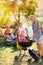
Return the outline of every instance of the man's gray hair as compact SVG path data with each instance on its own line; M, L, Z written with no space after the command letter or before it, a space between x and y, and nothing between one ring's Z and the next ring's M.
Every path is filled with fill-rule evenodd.
M37 18L33 15L30 15L29 18L31 18L32 17L36 19Z

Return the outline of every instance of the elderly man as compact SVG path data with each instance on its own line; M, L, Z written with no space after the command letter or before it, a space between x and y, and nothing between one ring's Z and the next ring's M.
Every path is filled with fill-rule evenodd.
M32 21L33 33L33 39L37 42L38 54L43 56L43 48L41 42L40 44L41 33L40 35L41 31L41 24L40 27L38 21L34 15L31 15L30 18L31 22Z

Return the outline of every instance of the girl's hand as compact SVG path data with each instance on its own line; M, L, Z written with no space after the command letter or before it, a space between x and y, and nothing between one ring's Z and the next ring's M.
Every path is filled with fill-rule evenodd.
M29 37L33 39L34 39L34 36Z

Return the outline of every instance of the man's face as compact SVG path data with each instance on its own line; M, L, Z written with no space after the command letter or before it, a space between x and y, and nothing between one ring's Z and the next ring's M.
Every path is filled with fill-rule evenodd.
M30 20L33 22L35 22L35 18L34 17L30 17Z

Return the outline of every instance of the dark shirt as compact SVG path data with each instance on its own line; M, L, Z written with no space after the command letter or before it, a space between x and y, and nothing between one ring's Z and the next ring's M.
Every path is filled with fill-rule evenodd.
M17 35L18 27L16 27L13 31L14 36L16 36Z
M43 35L43 30L41 30L41 35Z

